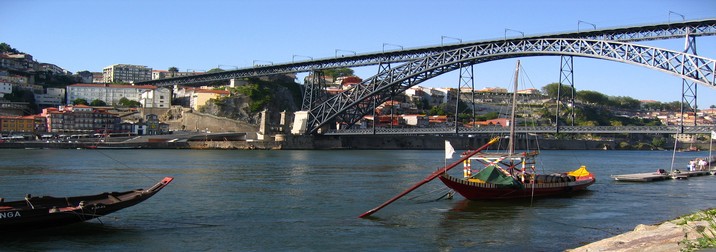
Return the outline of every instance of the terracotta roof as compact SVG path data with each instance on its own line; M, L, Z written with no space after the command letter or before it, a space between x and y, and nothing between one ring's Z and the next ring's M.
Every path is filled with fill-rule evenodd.
M209 93L220 94L224 94L228 95L231 93L228 91L224 90L220 90L202 89L195 89L194 92L199 93Z

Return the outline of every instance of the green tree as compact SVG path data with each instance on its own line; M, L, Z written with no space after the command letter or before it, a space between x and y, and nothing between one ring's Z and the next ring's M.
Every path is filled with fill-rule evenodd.
M327 69L323 70L323 74L326 76L330 76L334 78L346 76L353 76L355 71L349 68L336 68L334 69Z
M89 105L88 101L86 99L80 98L78 98L74 100L73 99L72 104L77 105Z
M271 90L267 87L263 87L258 84L251 83L243 86L236 87L236 92L247 96L252 100L249 104L249 112L254 113L261 111L272 99L273 96Z
M428 114L431 115L447 115L446 108L446 104L444 103L437 106L433 106L430 110Z
M640 101L630 97L624 96L616 96L614 97L610 97L609 102L614 106L625 109L634 109L632 110L640 109L641 105Z
M214 68L209 70L205 73L214 73L226 71L220 68Z
M548 97L552 99L556 99L558 94L557 93L560 88L559 89L560 84L558 83L553 83L543 86L542 88L542 93L547 95ZM572 94L572 90L571 86L567 85L562 85L562 87L560 93L563 96L561 97L565 97Z
M606 105L608 102L608 96L598 92L589 90L581 90L583 91L579 91L575 94L577 99L582 101L582 102L595 104Z
M10 46L10 45L3 42L4 43L0 43L0 53L6 53L4 52L15 54L23 53Z
M103 101L99 99L96 99L94 100L88 105L93 106L107 106L106 102Z
M178 71L180 70L176 67L173 66L169 68L168 71L170 73L170 77L175 77L176 73L180 72Z
M138 102L133 100L129 100L128 98L124 97L119 100L118 105L121 107L125 107L134 108L142 106L140 105L142 104Z
M663 148L665 144L665 139L662 137L656 137L652 139L652 141L651 145L657 148Z

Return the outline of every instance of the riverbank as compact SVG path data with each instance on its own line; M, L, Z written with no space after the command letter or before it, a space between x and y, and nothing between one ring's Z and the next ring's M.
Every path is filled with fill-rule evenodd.
M572 252L615 251L651 251L649 252L691 251L709 246L713 247L716 243L716 209L709 209L668 221L655 225L646 225L642 224L635 227L632 231L598 241L573 249L565 250Z
M481 135L459 136L452 135L402 136L365 135L357 136L304 136L282 135L278 137L262 140L245 139L245 135L238 133L219 133L217 134L179 134L152 136L114 137L101 142L91 138L68 141L17 141L0 143L0 148L25 149L64 149L107 148L164 149L211 149L268 150L320 150L343 149L368 150L439 150L444 149L444 140L450 141L456 149L469 149L482 145L489 140L490 135ZM616 144L612 141L600 140L581 140L541 139L540 140L520 141L516 147L524 149L536 146L543 150L595 150L614 149ZM237 135L244 136L244 140L226 136L229 135Z

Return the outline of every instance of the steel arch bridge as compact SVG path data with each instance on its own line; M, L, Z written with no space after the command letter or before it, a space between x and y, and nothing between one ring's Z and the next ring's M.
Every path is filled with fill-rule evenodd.
M636 65L664 72L711 87L716 88L715 60L691 54L624 42L571 38L542 38L523 40L502 40L462 47L433 54L413 60L396 67L384 70L351 89L331 97L308 112L307 133L316 133L320 127L335 119L351 126L374 109L376 104L380 104L388 100L392 93L400 93L426 80L462 67L496 60L529 56L552 56L561 55L594 58Z
M693 55L655 48L617 42L630 42L679 38L691 38L716 35L716 19L698 20L613 28L563 33L556 33L521 37L448 44L379 52L322 58L281 64L257 66L223 72L148 81L137 83L160 86L183 85L197 85L214 81L279 74L314 71L333 68L381 65L381 72L363 83L365 87L332 98L319 106L313 105L326 101L325 97L314 100L308 112L307 133L315 133L318 128L334 119L353 123L373 107L370 102L385 101L387 94L400 92L427 79L459 68L493 60L527 56L558 55L597 58L639 65L680 76L707 86L714 88L713 60ZM382 65L388 63L404 63L402 67L386 70ZM417 71L415 67L420 67L419 63L430 61L421 67L423 72ZM469 53L479 47L482 55ZM598 41L614 41L599 44ZM314 89L311 84L305 87Z
M573 38L629 42L683 38L687 35L694 37L703 36L716 36L716 19L699 20L657 24L604 29L577 32L545 34L520 38L508 38L496 40L488 40L414 48L407 48L403 50L396 50L326 58L321 58L275 65L254 66L240 69L207 74L171 78L140 82L136 84L161 86L184 85L193 85L228 79L312 71L323 69L377 65L383 63L395 63L406 62L423 58L434 54L465 47L488 44L493 44L498 42L554 38Z

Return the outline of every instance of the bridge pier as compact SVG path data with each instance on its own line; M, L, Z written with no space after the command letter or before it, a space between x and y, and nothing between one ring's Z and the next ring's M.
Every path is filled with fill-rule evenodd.
M697 105L697 84L694 82L682 77L682 87L681 106L680 129L679 133L684 133L684 127L686 114L693 113L694 123L693 121L693 126L697 125L696 119ZM693 55L697 55L696 50L696 38L690 35L688 27L685 36L685 46L684 53L692 53ZM681 73L682 75L689 71L690 68L698 67L700 66L692 66L689 62L685 61L681 67ZM696 73L696 78L699 79L698 72Z

